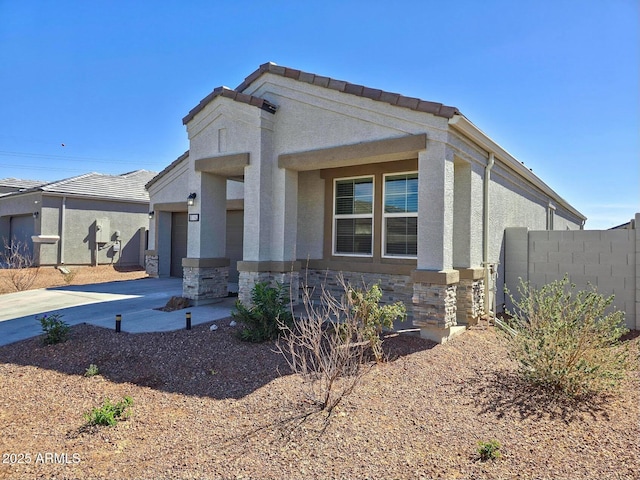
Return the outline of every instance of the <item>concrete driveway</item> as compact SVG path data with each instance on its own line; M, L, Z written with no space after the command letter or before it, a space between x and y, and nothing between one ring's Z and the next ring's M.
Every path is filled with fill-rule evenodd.
M226 298L219 303L170 312L163 312L155 309L164 306L171 297L182 295L182 280L178 278L169 278L155 279L144 279L34 290L0 295L0 346L42 334L41 326L34 316L46 313L58 313L63 315L62 319L70 325L85 323L113 329L115 325L115 314L122 314L122 331L133 333L166 331L177 330L185 327L185 313L189 310L192 314L192 325L219 320L230 316L230 312L235 302L235 298Z

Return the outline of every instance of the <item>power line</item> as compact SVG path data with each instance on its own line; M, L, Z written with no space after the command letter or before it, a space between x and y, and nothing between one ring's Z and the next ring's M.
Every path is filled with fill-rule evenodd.
M11 164L0 164L0 167L14 168L18 169L27 170L36 170L59 171L81 171L83 172L87 170L80 167L74 168L54 167L32 166L19 165Z
M56 155L43 154L23 152L0 151L0 156L41 159L59 159L73 161L81 161L86 162L87 160L123 164L131 165L129 164L144 165L156 165L160 162L148 162L132 161L114 160L105 158L89 157L76 156Z

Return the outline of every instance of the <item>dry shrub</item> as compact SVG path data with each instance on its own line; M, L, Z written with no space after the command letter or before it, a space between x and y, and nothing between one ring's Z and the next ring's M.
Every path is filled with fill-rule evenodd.
M346 282L343 276L339 274L338 283L345 293L338 299L322 284L319 304L315 306L312 300L313 290L308 287L303 288L303 301L305 312L292 326L281 323L282 336L277 345L278 351L284 355L292 371L302 376L306 398L321 409L330 413L341 400L352 392L362 377L370 368L369 355L371 351L377 361L383 360L380 335L383 326L390 327L394 319L404 314L404 306L400 304L380 306L381 293L377 284L363 290L354 288Z
M40 271L39 266L37 266L33 255L30 251L27 244L14 238L10 243L5 238L3 244L3 248L0 252L0 267L8 269L8 275L0 277L10 286L17 291L24 291L30 289L34 283Z
M277 343L277 350L283 354L293 372L302 375L305 398L321 409L330 413L345 395L349 395L366 372L365 363L365 352L369 344L363 337L355 318L352 314L347 295L338 300L322 285L319 305L315 306L312 300L313 289L303 287L303 302L306 313L290 327L281 324L283 334ZM341 285L348 291L344 279L340 278Z

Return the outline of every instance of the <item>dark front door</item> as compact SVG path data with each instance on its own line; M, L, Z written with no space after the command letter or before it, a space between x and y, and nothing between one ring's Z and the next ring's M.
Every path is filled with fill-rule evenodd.
M183 278L182 258L187 257L187 236L188 214L185 212L172 212L171 235L171 261L170 276Z

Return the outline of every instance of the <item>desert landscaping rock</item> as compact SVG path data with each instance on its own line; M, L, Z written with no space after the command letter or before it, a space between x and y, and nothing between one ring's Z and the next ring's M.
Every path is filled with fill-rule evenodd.
M328 419L305 398L301 377L291 375L285 359L275 352L275 343L256 344L240 342L230 319L197 325L191 330L134 334L83 324L72 327L69 340L57 345L43 346L40 336L0 347L0 452L7 461L0 464L0 479L201 479L222 478L309 479L412 478L475 479L640 479L640 367L636 364L617 394L581 402L564 401L521 383L494 329L476 327L443 346L416 337L389 333L383 345L389 362L372 365L352 395L343 399ZM87 427L82 415L109 398L116 401L127 396L133 399L132 416L113 427ZM86 268L73 277L74 282L114 281L130 274L136 278L145 272L119 272L111 267ZM500 460L480 462L477 442L500 441ZM63 277L54 268L40 279L39 289ZM640 340L635 332L626 339L637 357ZM100 374L85 377L88 366L95 365ZM16 463L20 455L29 455L30 463ZM37 462L48 453L50 462Z
M241 342L228 322L222 322L214 334L208 324L173 332L137 334L119 333L88 325L75 325L67 343L44 347L38 337L0 348L0 452L14 453L64 452L80 462L64 464L0 464L0 479L74 478L268 478L436 478L637 479L640 471L639 423L640 383L637 370L630 373L619 394L578 404L551 398L520 383L493 329L474 329L442 346L411 336L388 335L384 343L389 363L373 364L352 395L344 399L329 418L316 411L302 393L301 378L290 374L285 360L274 351L274 343L254 344ZM107 398L117 400L129 395L134 400L131 417L115 426L86 429L83 414ZM477 442L498 439L502 456L497 461L480 462ZM90 363L98 367L100 374L90 378L83 376ZM637 337L629 345L638 353Z

